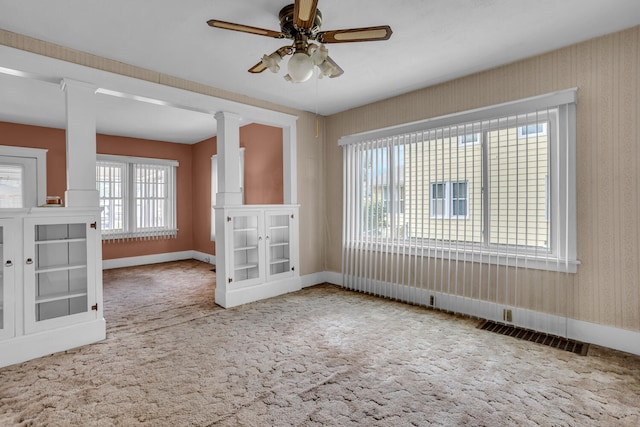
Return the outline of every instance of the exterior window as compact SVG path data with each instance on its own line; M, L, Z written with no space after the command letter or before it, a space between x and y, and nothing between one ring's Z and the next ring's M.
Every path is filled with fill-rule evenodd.
M454 182L450 183L451 189L451 208L452 206L451 217L454 218L466 218L467 214L467 182Z
M473 134L469 134L458 136L458 143L460 146L471 145L479 144L481 141L481 133L471 133Z
M96 181L101 209L101 223L103 239L177 237L176 205L176 176L177 162L167 160L99 155L96 167Z
M543 122L544 123L535 123L524 126L518 127L518 138L525 138L541 136L545 136L547 133L547 124Z
M446 216L446 183L432 183L431 198L431 218L441 218Z
M431 218L466 219L468 210L467 206L468 200L467 188L468 188L467 182L448 182L444 183L431 183Z
M577 264L575 247L575 91L566 91L459 114L449 116L406 125L343 138L345 169L345 242L379 244L383 238L387 248L446 247L448 251L468 254L469 259L493 260L498 263L517 263L528 268L554 269L575 272ZM540 108L548 100L560 103ZM503 115L512 108L515 113Z

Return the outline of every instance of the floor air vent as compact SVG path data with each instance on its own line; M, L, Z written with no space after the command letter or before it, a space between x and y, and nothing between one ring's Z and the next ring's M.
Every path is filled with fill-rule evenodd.
M588 344L556 336L521 328L492 321L483 321L479 324L478 328L532 342L571 352L579 355L586 356L588 349Z

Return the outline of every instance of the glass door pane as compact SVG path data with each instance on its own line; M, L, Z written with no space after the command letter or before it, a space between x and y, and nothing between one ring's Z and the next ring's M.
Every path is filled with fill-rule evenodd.
M239 215L233 217L232 240L233 238L233 261L234 279L236 282L258 278L260 269L259 252L259 241L258 222L259 220L257 215Z
M81 313L88 311L87 245L86 240L86 223L77 224L54 224L36 225L35 234L35 286L36 322Z
M267 217L268 236L269 270L269 274L273 275L291 271L290 248L290 214L272 214Z
M4 282L5 280L4 273L5 253L3 233L4 229L0 225L0 262L3 264L0 267L0 332L5 328L5 319L4 321L5 313L5 306L4 308L5 300L5 286Z

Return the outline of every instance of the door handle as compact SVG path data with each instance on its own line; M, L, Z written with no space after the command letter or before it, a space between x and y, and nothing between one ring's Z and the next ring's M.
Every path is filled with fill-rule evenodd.
M13 264L11 260L7 260L5 263L5 266L9 267L13 266Z
M27 258L26 263L27 264L33 264L33 262L32 258Z

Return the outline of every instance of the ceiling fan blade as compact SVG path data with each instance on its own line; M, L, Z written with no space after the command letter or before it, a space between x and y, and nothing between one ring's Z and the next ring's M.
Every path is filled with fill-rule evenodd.
M294 24L297 28L302 29L308 30L312 27L315 20L316 13L318 0L295 0L294 7Z
M256 74L261 73L267 69L268 69L268 63L265 63L265 58L248 70L248 72ZM270 57L277 53L281 59L293 52L292 46L283 46L275 51L270 55L264 57ZM278 62L281 60L280 58Z
M284 38L285 36L283 33L276 31L254 27L245 25L222 21L212 19L206 22L211 27L243 32L275 38Z
M263 62L261 61L260 61L248 70L248 72L256 74L260 73L266 70L267 68Z
M332 73L329 77L332 78L338 77L344 74L344 70L331 58L327 56L326 61L329 62L334 67L334 71Z
M388 40L392 33L391 28L387 25L383 26L358 28L328 31L320 32L316 39L322 43L337 43L358 42L369 41Z

